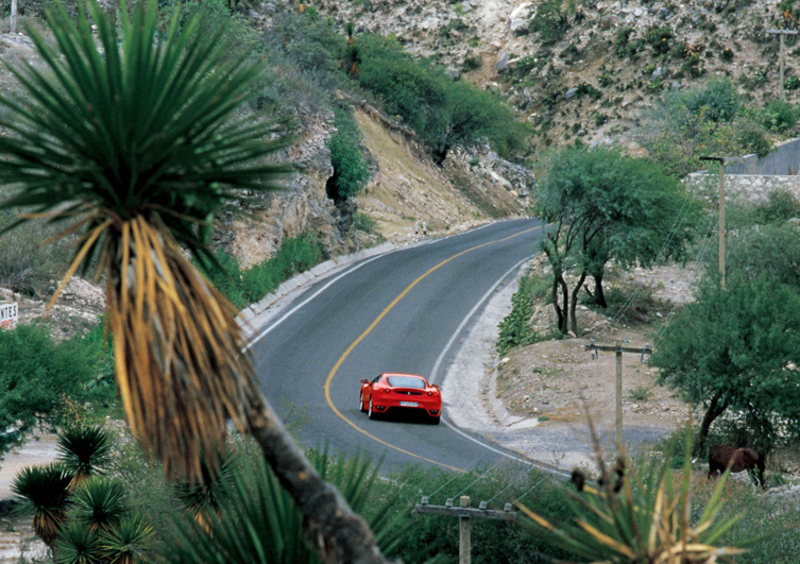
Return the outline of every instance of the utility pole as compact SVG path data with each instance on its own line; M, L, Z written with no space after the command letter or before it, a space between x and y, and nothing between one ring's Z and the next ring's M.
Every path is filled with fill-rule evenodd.
M593 357L597 359L598 351L611 351L615 352L616 358L616 371L615 394L616 411L615 432L615 438L618 450L621 452L623 443L623 421L622 398L622 352L641 354L640 361L644 363L644 358L645 354L652 354L652 349L648 343L643 347L626 347L621 344L627 341L622 341L616 345L597 345L593 339L586 345L585 350L592 350Z
M12 0L11 4L10 21L10 33L16 33L17 23L18 0Z
M766 34L778 34L780 39L779 64L780 95L781 99L785 99L784 84L784 39L786 35L797 35L798 31L796 30L767 30Z
M512 521L516 519L516 513L512 509L511 503L506 503L503 511L486 509L487 501L480 502L479 508L470 508L470 496L460 496L459 507L454 507L452 498L447 500L445 506L438 506L428 505L428 497L423 496L420 504L415 505L413 513L422 514L429 514L446 515L459 518L459 564L471 564L471 519L491 519Z
M713 156L701 156L700 161L714 161L719 163L720 167L719 192L719 270L721 278L721 286L724 290L726 286L725 240L725 167L727 161L739 160L739 157Z

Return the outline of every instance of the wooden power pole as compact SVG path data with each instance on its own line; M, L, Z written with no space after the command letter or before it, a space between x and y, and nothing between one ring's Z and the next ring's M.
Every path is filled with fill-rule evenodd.
M797 35L798 31L796 30L767 30L766 34L778 34L780 39L779 64L780 95L781 99L785 99L784 78L784 39L786 35Z
M725 289L726 285L725 236L725 167L727 161L739 160L739 157L713 156L701 156L700 161L714 161L719 163L720 167L719 190L719 270L721 278L721 287Z
M11 4L10 21L10 33L16 33L17 23L18 0L12 0Z
M598 351L612 351L616 353L616 371L615 394L616 405L615 438L618 450L621 452L623 444L623 421L622 398L622 353L625 352L640 354L643 362L645 354L652 354L652 349L648 343L643 347L630 347L624 346L620 343L616 345L597 345L592 339L585 349L593 351L593 356L597 357Z
M448 499L445 506L439 506L427 505L428 498L423 496L421 504L417 504L412 512L420 514L429 514L446 515L459 518L459 564L471 564L471 519L516 520L516 513L512 509L511 503L507 503L503 511L486 509L486 502L481 502L479 508L470 508L470 496L460 496L459 508L453 506L452 499Z

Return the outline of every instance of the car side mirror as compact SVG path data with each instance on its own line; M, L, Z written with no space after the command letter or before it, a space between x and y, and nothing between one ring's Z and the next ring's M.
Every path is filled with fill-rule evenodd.
M364 384L368 384L369 382L369 380L367 379L362 379L361 378L360 383Z
M439 385L435 384L432 384L431 387L438 389L440 389Z

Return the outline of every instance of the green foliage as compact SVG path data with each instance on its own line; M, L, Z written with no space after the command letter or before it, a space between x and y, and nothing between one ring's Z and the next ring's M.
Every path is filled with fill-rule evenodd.
M629 395L631 400L641 402L645 402L650 400L653 394L652 391L649 387L643 386L638 386L632 389L631 388Z
M105 473L110 463L111 439L107 431L98 426L78 425L65 428L57 436L57 446L61 462L66 470L75 477L74 483L78 483L82 480L91 476Z
M631 27L622 27L616 31L614 40L615 52L618 57L623 58L627 55L635 55L639 47L634 43L629 42L631 37L635 32L635 28Z
M557 481L541 471L516 465L500 465L492 468L481 468L463 474L450 472L435 468L408 467L393 477L393 481L382 485L381 489L390 491L399 490L405 502L398 507L420 502L421 495L429 496L429 504L444 505L447 497L452 497L456 491L469 496L473 507L486 500L490 509L501 509L505 502L516 501L533 504L539 512L553 519L564 515L563 495ZM542 539L532 538L519 526L503 521L474 518L471 523L471 538L472 542L471 561L475 564L483 564L568 561L568 554ZM407 538L415 540L401 547L395 555L404 562L421 562L435 553L444 562L457 562L459 551L459 522L450 516L438 515L417 515L412 518Z
M800 293L800 229L792 222L779 222L738 228L738 237L731 238L726 249L726 269L741 276L751 279L765 275L775 282L789 287ZM773 207L768 203L751 210L751 214L760 220L771 218L798 217L797 212L789 207L784 208L777 202ZM708 269L712 270L716 268L709 259ZM796 199L791 202L796 205Z
M191 26L191 19L199 15L203 18L205 30L213 30L222 28L227 30L225 36L226 40L231 41L229 48L229 57L235 57L248 56L258 45L259 35L253 26L245 17L238 13L232 12L228 5L228 0L168 0L160 5L160 14L165 30L176 15L180 29Z
M536 300L545 296L549 289L548 281L531 273L527 273L521 279L517 290L512 297L512 311L499 323L499 334L496 346L498 354L504 355L513 348L530 344L537 341L540 336L530 327L530 320Z
M725 62L731 62L734 58L734 54L731 48L729 47L725 47L720 53L720 59Z
M724 78L715 78L708 82L686 91L669 91L649 110L644 114L641 126L637 132L637 138L640 144L647 149L650 158L680 177L703 168L698 156L711 154L738 155L754 152L762 156L768 154L771 147L764 130L755 120L761 121L759 116L753 116L741 110L738 94L730 81Z
M670 51L670 41L674 35L672 28L669 24L665 24L660 27L656 26L649 27L645 34L644 39L646 44L653 50L654 55L665 54Z
M297 274L310 269L324 259L323 251L320 245L311 234L302 234L295 238L287 238L283 240L280 248L275 256L246 270L242 274L242 288L245 298L251 303L256 302L271 292L277 289L282 282Z
M447 76L443 68L434 65L427 61L418 61L405 52L397 41L371 35L363 40L363 61L360 74L360 85L382 97L387 114L398 116L415 131L420 138L432 151L436 160L441 163L452 146L473 144L486 139L494 150L504 156L523 147L527 132L525 125L517 121L512 110L500 95L479 89L465 81L454 81Z
M468 56L463 60L462 68L464 72L470 72L479 69L481 66L481 58L473 56Z
M81 523L84 527L94 529L109 529L118 525L120 521L128 512L128 508L126 500L127 492L127 485L117 478L110 478L102 476L92 476L79 487L74 490L70 499L69 515L71 519Z
M727 472L719 482L703 508L695 507L692 491L691 441L687 441L684 448L685 461L679 476L674 476L670 466L670 456L649 460L642 458L633 463L621 455L613 467L609 468L601 456L597 456L598 476L598 489L588 486L583 471L573 471L572 481L577 487L577 492L565 491L563 495L570 519L562 519L563 524L555 524L537 512L520 506L526 518L521 524L536 536L568 552L574 557L587 561L626 564L637 562L680 562L688 564L701 564L709 562L735 562L732 557L742 553L743 549L724 545L720 538L739 518L719 519L725 505L722 495L725 487ZM749 541L740 541L739 546L747 545Z
M240 268L238 258L219 249L214 256L215 263L198 261L208 278L236 308L241 309L257 301L277 289L280 284L296 274L306 271L325 259L323 249L313 236L306 233L295 238L289 237L284 238L278 251L274 256L243 271Z
M83 218L82 243L75 251L75 262L87 270L98 256L116 257L121 237L105 236L119 230L119 222L144 216L163 227L165 233L193 254L207 253L201 233L215 209L245 198L243 189L261 191L275 188L276 174L288 169L263 161L286 143L274 138L275 126L239 111L262 67L258 60L229 59L224 26L213 30L197 15L181 26L177 12L158 50L152 47L162 33L155 8L123 12L118 26L110 21L95 2L90 1L74 23L61 4L56 4L49 20L56 40L50 41L31 28L29 32L45 66L20 65L9 69L24 87L24 96L0 95L0 105L7 109L6 136L0 137L0 183L20 186L0 204L3 209L34 207L55 223ZM88 31L96 24L98 46Z
M68 262L70 240L60 240L56 244L44 246L40 242L58 233L59 229L40 220L28 223L19 227L12 232L0 236L0 244L3 250L0 254L0 285L8 288L15 292L31 297L45 297L52 280L65 272ZM19 219L19 214L8 210L1 210L0 215L0 233Z
M353 217L353 228L357 231L361 231L367 233L376 233L377 227L377 221L367 214L360 212L356 212Z
M786 90L795 90L800 89L800 77L795 76L791 76L786 79L784 86Z
M800 421L800 373L785 369L789 362L800 363L800 294L785 285L777 282L766 273L756 274L751 280L731 272L725 290L712 281L705 281L695 302L686 305L674 318L651 358L649 363L659 369L659 382L677 390L689 403L707 405L704 434L713 420L727 410L741 411L762 424L765 432L753 446L767 451L775 439L775 426L781 421L795 422L787 428L797 428L796 422Z
M536 12L529 25L529 31L538 33L543 44L551 44L556 42L562 38L570 26L569 19L574 14L575 10L574 0L543 0L538 6Z
M11 485L11 489L19 503L15 509L18 514L32 516L34 532L50 547L53 543L65 521L68 504L68 487L72 479L71 475L57 463L42 467L31 466L23 468L15 477Z
M693 234L684 226L691 226L697 214L698 206L684 191L677 179L666 175L662 168L647 161L625 156L617 149L601 148L568 147L552 154L538 185L536 213L551 225L542 246L553 269L554 286L558 287L558 300L554 302L560 333L566 333L570 322L573 331L577 331L574 308L582 283L568 289L564 276L570 270L581 283L586 275L601 283L605 264L612 258L622 265L649 264L672 257L681 258ZM676 224L684 224L683 228L675 229ZM568 291L572 299L562 295Z
M773 100L768 103L766 107L762 110L762 123L768 130L782 133L792 129L797 123L798 113L793 105L783 100Z
M175 542L171 542L164 557L171 563L288 563L319 562L318 557L305 542L302 517L287 493L267 466L262 456L257 455L241 466L227 485L226 496L229 501L221 506L218 514L211 514L203 525L194 522L177 522L174 528ZM364 458L350 459L317 454L311 457L324 480L336 486L353 510L363 515L369 524L383 553L390 555L409 540L405 533L409 519L408 506L404 512L396 511L399 495L395 493L378 501L371 496L379 480L379 471Z
M337 107L335 111L335 123L336 131L328 141L327 145L331 153L331 163L333 167L333 175L328 182L328 195L336 201L349 199L354 197L362 190L369 178L369 172L368 167L361 154L359 147L361 136L357 125L351 114L345 109Z
M678 98L678 105L685 107L690 116L699 117L707 121L718 122L729 122L733 120L739 107L738 92L730 80L726 78L714 78L701 88L692 89L686 92L680 92L674 95Z
M31 428L41 419L55 424L62 420L62 409L65 401L73 400L82 404L87 401L108 399L109 393L104 390L87 390L86 386L96 376L109 352L106 347L81 336L58 344L53 343L47 330L43 327L30 325L19 325L15 330L0 331L0 429L18 425L23 433ZM0 443L0 455L11 445Z

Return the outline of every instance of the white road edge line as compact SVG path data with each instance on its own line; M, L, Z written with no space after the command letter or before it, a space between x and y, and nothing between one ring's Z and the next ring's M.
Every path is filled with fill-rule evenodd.
M366 260L340 274L328 282L312 295L286 313L256 336L249 341L244 350L247 351L259 341L297 311L310 302L339 280L373 261L386 256L392 253L385 253Z
M437 359L431 373L431 381L435 380L446 356L465 327L476 313L490 297L501 283L524 263L532 258L532 255L518 262L502 275L497 281L482 297L465 317L459 326L455 331ZM537 466L532 462L512 455L476 439L462 431L457 427L442 416L442 420L448 427L469 440L487 449L507 458L532 466Z

